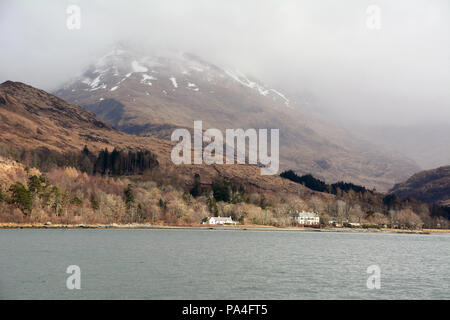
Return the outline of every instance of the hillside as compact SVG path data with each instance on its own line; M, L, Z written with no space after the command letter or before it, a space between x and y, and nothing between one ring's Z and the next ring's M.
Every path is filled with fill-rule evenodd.
M327 122L302 109L303 100L289 100L282 92L238 71L219 67L191 54L181 53L168 53L154 54L142 53L121 47L113 50L95 61L82 75L71 80L54 94L59 97L82 106L98 115L101 119L118 129L130 133L168 139L173 129L179 127L192 128L194 120L202 120L204 128L232 129L241 128L280 128L280 169L292 169L301 174L310 173L328 182L344 180L385 191L419 170L413 162L393 152L387 152L368 143L340 127Z
M182 188L169 185L158 185L152 181L131 180L126 177L115 178L91 176L72 168L55 168L44 174L34 168L28 168L18 162L0 157L0 223L28 223L87 224L136 223L159 224L196 225L209 216L212 210L215 214L232 215L236 221L249 224L274 224L273 212L262 208L258 205L261 199L255 194L243 194L250 200L231 203L220 203L211 205L206 196L194 198L187 193ZM289 223L288 213L285 209L283 223Z
M435 203L447 206L450 206L450 166L445 166L439 168L420 172L414 175L406 181L395 186L391 191L401 197L410 197L429 203Z
M95 150L109 146L129 144L134 147L144 147L145 140L119 132L97 118L94 114L74 105L68 103L46 92L18 82L8 81L0 85L0 132L2 142L19 147L26 147L30 148L43 147L62 152L72 149L81 149L86 143Z
M176 176L186 184L191 184L195 173L200 174L202 183L209 184L218 177L230 179L251 188L271 193L284 192L297 194L300 189L305 189L277 176L261 176L259 167L252 165L187 165L175 166L170 159L170 154L174 143L156 138L136 136L118 131L98 119L93 113L89 112L78 106L69 103L46 92L18 82L8 81L0 85L0 143L4 148L23 149L32 150L38 148L45 148L62 153L74 151L81 151L86 144L92 152L96 152L107 147L111 152L112 148L149 150L156 155L160 166L160 171L167 177Z
M320 213L325 222L331 217L379 225L396 224L406 228L420 226L424 223L428 226L446 226L447 222L440 213L436 215L423 203L408 200L397 202L393 207L381 194L343 184L334 194L312 190L301 184L276 176L262 176L257 165L189 165L175 166L169 158L174 143L154 138L136 136L118 131L97 119L95 115L45 92L22 83L8 81L0 85L0 219L5 222L30 222L85 223L138 222L172 224L195 224L209 215L233 216L237 220L252 224L290 225L289 213L295 210L313 210ZM84 154L87 145L93 157L100 157L100 150L106 148L111 152L114 148L124 151L133 151L118 153L131 157L139 151L150 151L157 158L157 166L141 173L124 176L98 172L96 176L66 164L40 171L32 166L35 157L42 157L48 162L58 153L69 159L75 154ZM13 154L18 158L1 157ZM113 160L107 160L107 165L112 166ZM345 186L350 186L353 190L347 190Z

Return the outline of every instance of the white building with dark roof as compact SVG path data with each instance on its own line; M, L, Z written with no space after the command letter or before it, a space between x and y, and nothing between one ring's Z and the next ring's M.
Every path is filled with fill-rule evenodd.
M222 217L218 216L220 217L209 217L207 221L208 224L215 225L233 224L235 225L238 223L234 221L233 221L231 217Z
M317 213L311 212L307 212L304 211L300 212L296 212L289 215L294 219L294 221L297 223L301 225L310 225L308 226L315 225L319 225L320 223L320 219Z

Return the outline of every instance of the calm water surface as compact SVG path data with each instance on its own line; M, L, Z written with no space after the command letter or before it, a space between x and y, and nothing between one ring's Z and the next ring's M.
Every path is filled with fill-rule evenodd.
M25 230L0 230L0 299L7 299L362 299L450 299L450 235L427 235L254 231L178 230ZM67 290L66 285L66 268L70 265L78 265L81 269L81 290ZM366 286L368 275L366 271L369 265L378 265L381 269L381 289L368 290Z

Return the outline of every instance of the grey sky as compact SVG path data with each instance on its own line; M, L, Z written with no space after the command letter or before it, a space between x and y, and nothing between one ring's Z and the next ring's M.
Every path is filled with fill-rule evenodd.
M238 68L292 95L311 92L322 108L338 119L356 120L367 123L400 124L427 122L450 122L450 0L372 0L321 1L259 0L168 0L152 1L76 0L20 1L0 0L0 81L17 80L48 90L54 89L71 77L83 70L96 56L100 56L114 43L124 39L150 48L166 47L195 53L214 63ZM81 7L82 30L71 31L66 28L66 6L76 4ZM370 30L366 25L368 5L378 5L381 10L381 30Z

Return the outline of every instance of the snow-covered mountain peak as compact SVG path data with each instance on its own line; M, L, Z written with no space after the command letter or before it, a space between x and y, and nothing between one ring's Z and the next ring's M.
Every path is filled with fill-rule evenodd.
M135 92L141 92L148 96L159 95L169 96L177 92L184 92L184 94L215 94L215 92L236 87L233 91L239 90L258 95L265 99L269 99L274 106L291 106L288 98L277 90L263 84L259 81L250 77L239 71L225 70L191 53L170 51L143 53L120 45L114 47L108 52L93 62L81 76L65 86L62 90L66 91L70 89L77 96L80 91L101 93L103 98L108 98L111 93L120 94L123 88L131 89Z

